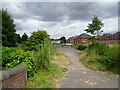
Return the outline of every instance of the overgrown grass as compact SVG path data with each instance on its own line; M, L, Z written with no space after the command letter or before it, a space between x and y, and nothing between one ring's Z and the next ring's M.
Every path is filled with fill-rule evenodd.
M69 65L68 59L63 53L56 51L55 52L54 57L52 61L52 64L50 64L49 69L50 70L40 69L39 69L35 75L33 75L35 76L29 79L27 84L26 87L27 88L55 88L56 86L56 80L62 77L66 71L67 69L66 70L68 63Z
M33 78L32 76L31 80L30 78L27 84L26 88L55 88L56 84L55 86L55 79L60 78L58 77L62 76L63 72L62 69L59 68L58 65L54 64L51 64L49 67L50 70L49 71L43 70L38 70L38 73L35 74Z
M100 59L100 56L96 55L95 52L91 53L88 55L86 52L86 51L81 54L83 55L80 55L80 61L89 68L97 71L97 70L104 71L106 70L106 66L97 61L97 59Z
M67 68L67 65L71 63L68 61L68 57L60 51L56 51L53 61L53 63L56 63L59 67L64 68L68 69Z
M47 69L48 70L49 69L49 65L50 65L53 59L53 57L55 53L55 49L53 45L48 41L47 41L45 42L44 43L44 44L39 46L38 44L37 49L37 51L32 51L33 55L34 61L36 64L37 69ZM40 49L40 47L41 47L41 48Z
M120 65L120 53L119 49L120 51L120 46L116 45L109 45L111 46L102 44L96 43L95 43L91 45L90 44L88 48L80 57L81 62L91 69L95 70L108 71L118 74L120 74L120 69L119 71Z

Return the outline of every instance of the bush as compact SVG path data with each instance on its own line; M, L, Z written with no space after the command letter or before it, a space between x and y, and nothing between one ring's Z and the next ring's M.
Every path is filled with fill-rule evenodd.
M79 45L77 49L80 50L84 50L88 47L84 45L83 45Z
M105 54L103 58L102 56L101 62L109 67L116 67L120 66L120 53L119 49L120 49L118 46L113 46L115 47L111 47L105 51Z
M97 64L102 67L98 68L100 70L104 68L105 66L106 70L109 70L115 73L120 73L120 69L119 71L120 65L120 46L116 45L118 46L114 45L111 46L107 45L98 43L94 42L95 43L90 44L87 50L87 52L86 56L88 59L89 60L85 63L87 63L89 64L88 65L92 67L93 64ZM93 59L90 59L91 56L95 56L98 58L93 57ZM89 63L87 62L92 62L90 63ZM95 65L94 65L95 67L97 66ZM93 62L90 61L95 61Z
M54 48L52 44L51 45L50 41L46 40L45 41L43 45L40 44L37 46L38 50L37 51L33 51L33 55L36 65L37 68L40 69L48 69L52 59L54 52Z
M2 47L2 66L3 70L4 70L15 67L21 65L27 66L28 73L28 77L33 76L36 71L36 69L35 64L31 55L29 52L24 52L20 49L18 48L14 48Z
M22 46L23 50L28 51L32 51L33 50L37 51L38 49L38 47L37 49L38 45L40 46L43 45L46 39L49 40L50 39L49 36L46 31L42 30L41 31L39 30L34 32L33 32L31 36L28 38L27 42L24 42ZM40 49L41 47L39 47ZM40 45L40 44L41 44L41 45Z
M93 51L97 52L95 53L99 55L104 55L106 50L109 48L106 44L101 44L97 42L95 42L91 44L88 46L89 53Z

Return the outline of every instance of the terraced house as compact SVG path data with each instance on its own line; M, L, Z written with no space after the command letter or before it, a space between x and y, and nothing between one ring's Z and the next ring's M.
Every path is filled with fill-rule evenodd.
M98 42L107 44L120 43L120 32L117 32L113 34L108 33L101 35L103 36L97 35L99 36L94 36ZM85 33L82 34L68 38L67 43L74 44L86 44L86 45L91 43L91 41L89 39L91 36Z
M67 43L74 44L90 44L90 40L89 39L91 36L85 33L82 34L77 36L75 36L68 38Z
M118 32L117 32L113 34L107 33L108 34L103 34L100 38L100 42L102 43L111 44L116 43L120 43L120 31Z

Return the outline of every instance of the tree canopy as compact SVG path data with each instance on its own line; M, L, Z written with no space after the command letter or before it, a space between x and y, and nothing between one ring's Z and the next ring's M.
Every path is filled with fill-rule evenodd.
M13 47L16 46L16 41L17 43L16 36L16 32L15 34L16 31L14 22L13 18L9 15L7 9L4 9L0 10L1 13L2 11L2 45L5 46Z
M39 31L34 31L30 37L28 39L26 43L24 43L24 47L25 46L27 50L37 50L37 46L43 44L45 44L43 43L47 40L50 40L49 36L46 31L42 30L37 30ZM28 47L28 48L27 49L27 47Z
M22 36L21 40L23 41L21 42L26 42L28 38L27 34L25 32Z
M17 34L17 43L21 43L21 39L20 34Z
M88 24L87 28L88 26L88 28L84 30L88 33L90 33L94 35L98 35L102 32L104 31L102 30L101 30L104 25L100 19L96 16L94 14L94 17L92 19L92 23Z
M64 36L60 38L60 43L66 43L66 38Z

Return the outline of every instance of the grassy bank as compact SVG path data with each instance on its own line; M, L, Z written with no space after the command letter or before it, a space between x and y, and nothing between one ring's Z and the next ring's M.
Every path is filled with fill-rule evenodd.
M120 53L119 48L120 50L120 46L116 45L107 45L96 43L89 45L88 49L83 52L80 56L80 61L89 68L95 70L105 71L117 74L120 74L120 69L119 71L120 65L120 56L119 58Z
M56 86L56 80L62 77L66 71L67 69L67 65L69 64L68 59L62 52L56 51L54 56L52 64L50 64L49 69L49 71L45 70L41 70L41 69L37 71L38 72L34 75L35 76L29 79L27 84L26 87L27 88L55 88Z

